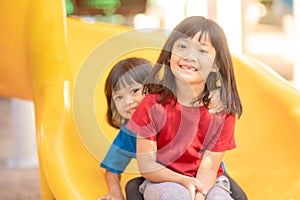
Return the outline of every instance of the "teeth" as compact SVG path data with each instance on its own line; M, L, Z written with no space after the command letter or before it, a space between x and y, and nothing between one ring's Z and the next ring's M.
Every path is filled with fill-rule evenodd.
M181 68L184 69L189 70L194 72L198 71L196 68L187 66L181 65Z

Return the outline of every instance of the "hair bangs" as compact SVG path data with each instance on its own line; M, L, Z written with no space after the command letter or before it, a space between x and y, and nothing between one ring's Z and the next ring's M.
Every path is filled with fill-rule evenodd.
M119 78L114 87L114 92L118 91L122 88L136 84L136 83L143 84L143 82L150 72L151 68L148 69L150 70L144 70L146 69L142 66L138 66L138 67L132 69L128 71Z
M135 83L137 82L133 80L133 78L127 75L128 76L122 76L117 82L114 87L113 91L116 92L120 90L121 90L121 89L134 84Z

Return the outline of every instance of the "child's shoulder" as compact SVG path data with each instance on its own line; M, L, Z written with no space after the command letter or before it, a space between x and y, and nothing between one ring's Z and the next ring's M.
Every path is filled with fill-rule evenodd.
M150 93L152 94L147 94L144 99L145 101L156 102L157 104L157 102L160 98L160 94L156 93Z

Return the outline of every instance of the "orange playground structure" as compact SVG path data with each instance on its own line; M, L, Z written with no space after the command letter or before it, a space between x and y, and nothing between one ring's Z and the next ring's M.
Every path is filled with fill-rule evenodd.
M36 136L38 148L40 177L42 194L42 199L76 199L93 200L107 192L103 171L99 166L100 159L104 156L109 145L117 131L109 127L105 121L106 104L103 91L103 82L110 66L121 58L129 56L140 56L150 59L154 62L164 41L164 33L154 32L138 32L126 27L97 23L84 22L78 19L66 17L64 11L64 1L60 0L21 1L17 0L1 1L0 32L0 96L11 97L33 100L35 108L36 124ZM237 148L224 156L228 172L241 185L248 195L249 199L272 200L276 199L285 200L295 200L300 198L300 92L262 63L247 57L234 57L234 62L237 81L245 112L237 122L236 129L236 136ZM132 162L128 168L122 179L123 185L131 178L139 175L136 168L136 163Z

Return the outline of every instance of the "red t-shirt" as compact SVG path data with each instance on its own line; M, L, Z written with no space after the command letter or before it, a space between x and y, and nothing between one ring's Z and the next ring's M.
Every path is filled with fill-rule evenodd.
M174 101L167 103L158 103L159 94L148 94L142 101L130 120L127 125L127 128L138 135L157 142L157 161L167 167L179 173L194 177L196 176L204 151L208 150L216 152L220 152L236 148L234 136L235 115L230 115L223 112L215 114L210 113L207 108L203 106L199 107L187 107L177 102L174 106ZM223 174L223 171L220 165L218 175Z

